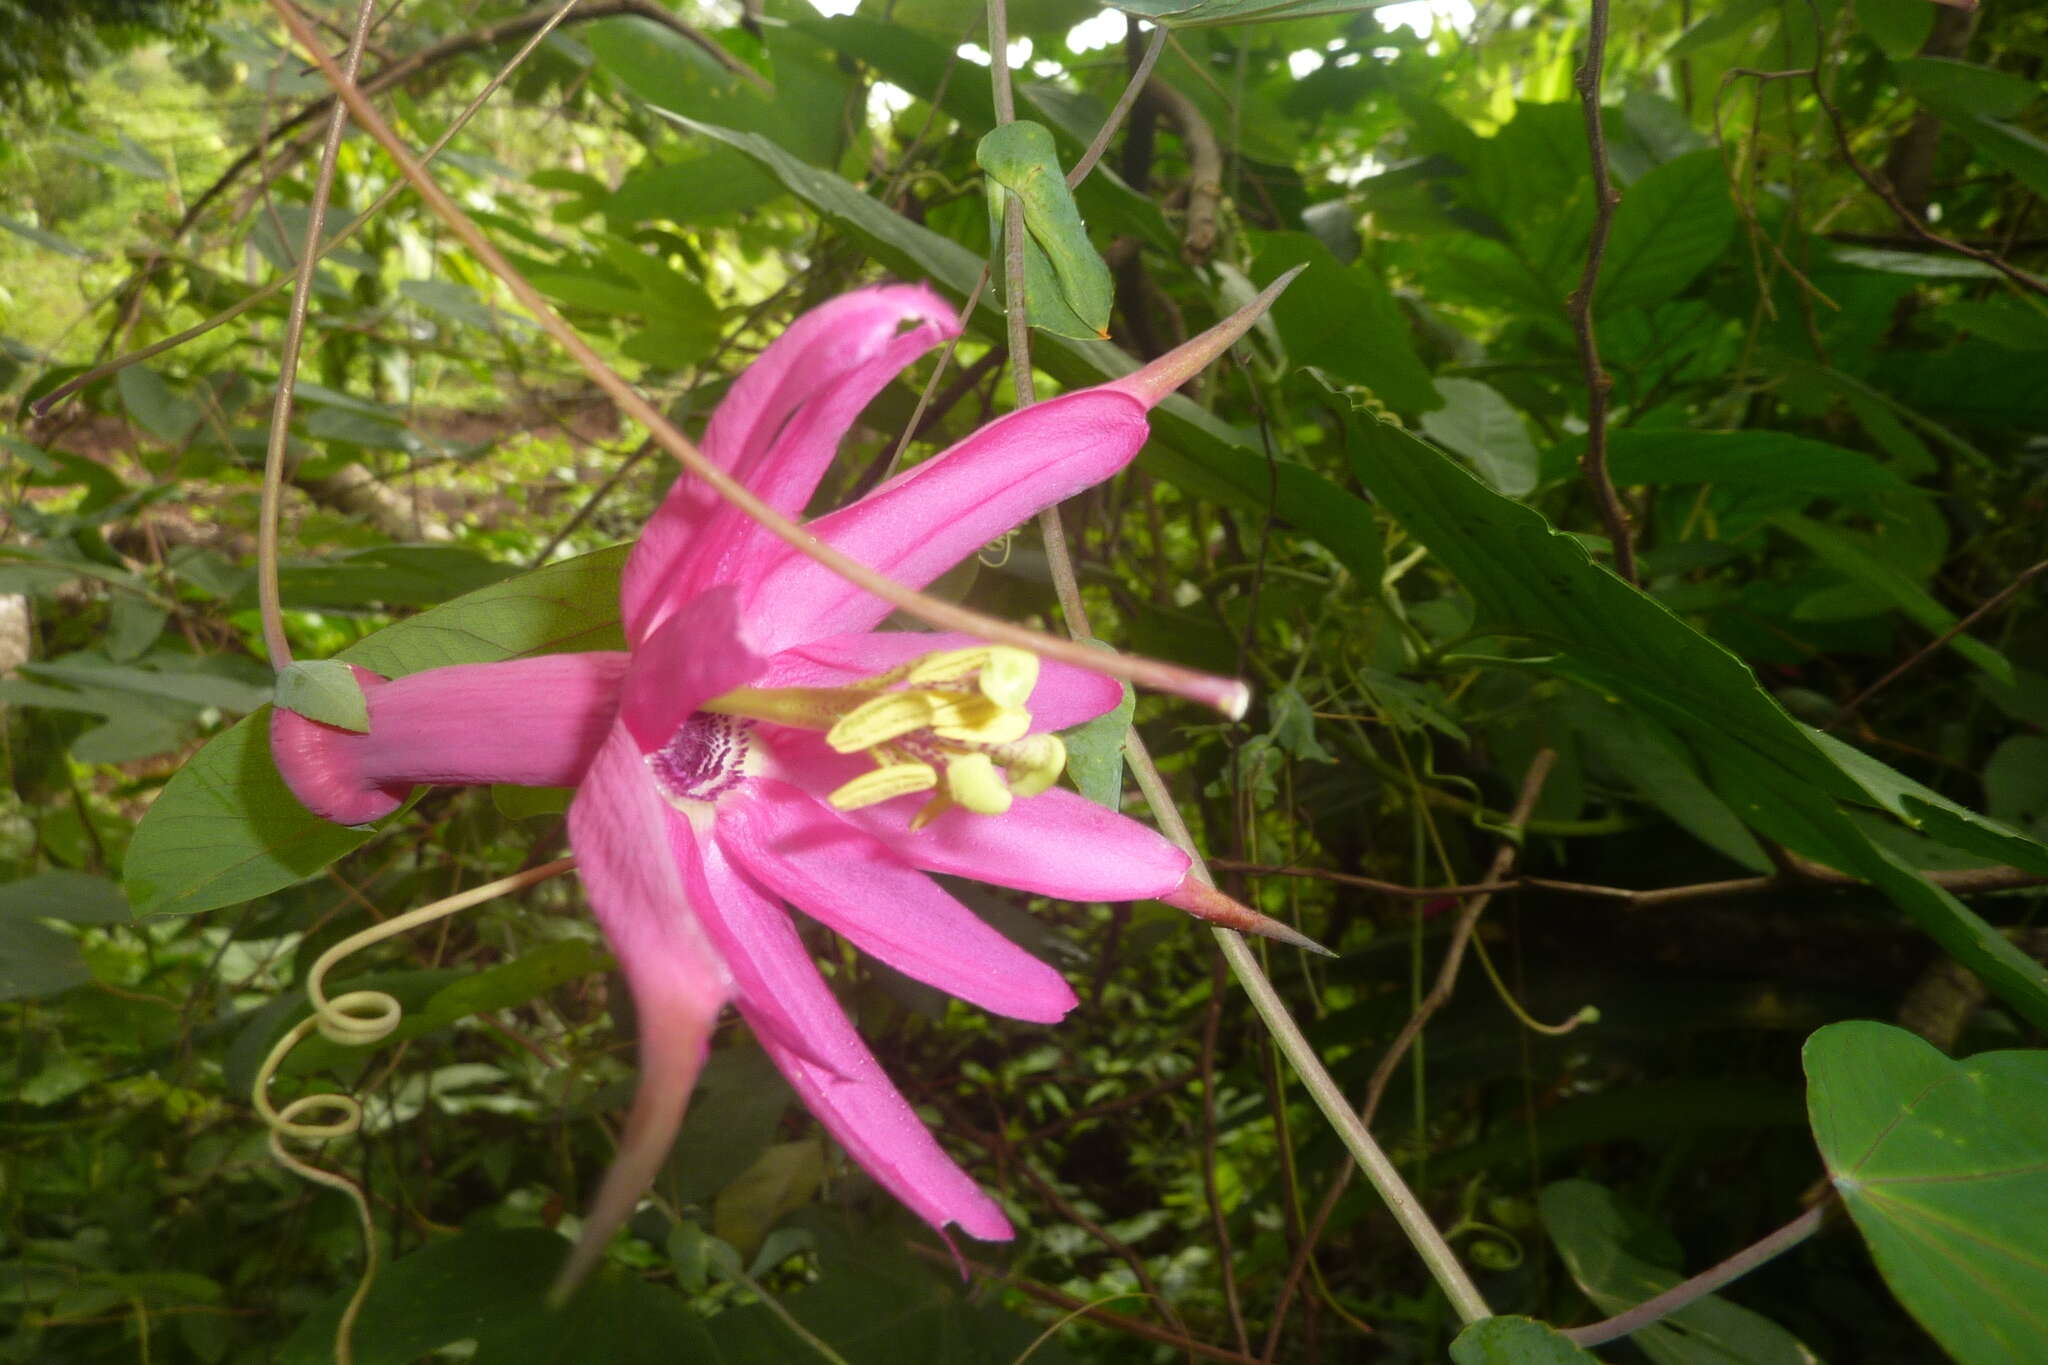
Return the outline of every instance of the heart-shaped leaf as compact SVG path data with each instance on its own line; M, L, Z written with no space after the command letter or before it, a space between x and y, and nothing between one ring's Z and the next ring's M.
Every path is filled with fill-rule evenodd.
M1954 1062L1911 1033L1881 1023L1857 1021L1823 1027L1808 1040L1804 1052L1810 1121L1828 1173L1892 1291L1955 1359L1969 1365L2048 1360L2048 1051L2001 1051Z

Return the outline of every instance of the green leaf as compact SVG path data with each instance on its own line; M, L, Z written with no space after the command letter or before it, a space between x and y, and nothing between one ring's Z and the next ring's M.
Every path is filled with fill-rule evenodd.
M1631 429L1609 434L1610 474L1618 485L1661 486L1706 483L1806 493L1812 496L1867 499L1909 494L1912 487L1867 454L1772 430L1711 431Z
M1123 683L1121 701L1111 710L1060 734L1067 748L1067 769L1081 795L1113 811L1121 810L1124 772L1123 747L1135 709L1135 692L1128 683Z
M57 870L32 875L0 886L0 917L50 918L77 924L126 923L132 918L128 903L117 884L106 878L80 872Z
M268 689L228 677L197 671L175 671L98 663L85 656L69 656L62 660L24 664L21 671L37 679L51 679L85 689L128 693L194 707L211 707L234 713L248 713L268 701Z
M568 1252L566 1240L539 1229L470 1232L430 1244L384 1268L364 1305L354 1332L355 1365L406 1365L457 1341L475 1340L475 1359L498 1365L674 1365L679 1361L714 1361L720 1358L700 1319L681 1295L611 1268L602 1269L561 1310L548 1307L545 1294ZM301 1323L278 1354L279 1365L328 1365L333 1358L334 1330L352 1287L341 1292Z
M1982 154L2007 170L2036 195L2048 198L2048 144L2030 132L2000 120L1978 116L1951 120L1951 125Z
M19 912L0 914L0 1001L41 998L60 993L92 980L76 940Z
M1832 1181L1892 1291L1956 1360L1966 1365L1999 1365L2048 1359L2048 1257L2042 1249L2043 1209L2048 1207L2048 1052L1993 1051L1956 1063L1907 1031L1871 1021L1831 1024L1811 1036L1804 1050L1809 1112L1817 1145Z
M1603 1315L1615 1316L1681 1283L1682 1250L1670 1233L1608 1189L1589 1180L1571 1179L1545 1186L1539 1198L1540 1217L1574 1281ZM1769 1319L1714 1295L1707 1295L1628 1337L1658 1365L1813 1365L1817 1358L1796 1337Z
M1047 260L1059 294L1084 330L1061 334L1106 338L1115 289L1108 267L1095 248L1062 171L1051 132L1042 125L1021 120L998 126L982 138L976 149L977 163L1001 189L1017 196L1028 235ZM990 193L990 206L999 226L1004 209L1001 193ZM1027 301L1035 321L1039 299L1027 286ZM998 230L993 237L1001 261L1001 236Z
M1913 57L1894 61L1893 68L1903 86L1925 106L1950 118L1979 116L1997 119L2016 118L2042 94L2038 84L2024 77L1949 58Z
M1597 1360L1549 1325L1520 1316L1497 1316L1472 1323L1461 1331L1450 1347L1450 1356L1455 1365L1599 1365Z
M1269 314L1285 342L1291 362L1320 368L1335 376L1366 387L1392 407L1411 413L1441 407L1446 400L1415 353L1407 322L1389 292L1368 269L1341 267L1323 243L1308 233L1285 233L1266 236L1249 274L1262 287L1295 265L1308 267L1276 302Z
M13 218L0 215L0 230L14 234L36 245L76 260L94 260L94 253L55 235Z
M1603 315L1633 307L1651 307L1678 295L1693 279L1722 256L1732 238L1737 219L1719 150L1705 149L1676 158L1650 171L1628 188L1617 205L1595 297L1596 306Z
M1367 504L1311 468L1275 461L1244 445L1236 432L1183 396L1173 394L1152 411L1154 438L1140 457L1152 471L1194 495L1214 498L1262 514L1268 510L1319 542L1362 581L1376 584L1384 571L1381 540ZM927 277L963 298L979 278L982 260L961 246L897 215L841 178L798 161L767 138L677 117L677 124L741 151L776 176L787 188L865 245L883 265L912 277ZM1071 387L1085 386L1120 377L1137 368L1137 362L1113 345L1045 336L1034 350L1034 363ZM1003 318L992 310L980 310L970 321L993 340L1004 337ZM1431 388L1422 407L1437 402ZM1308 285L1298 280L1290 294Z
M2009 825L1967 809L1835 737L1818 730L1809 730L1810 739L1856 782L1869 799L1910 826L1949 846L2048 877L2048 845Z
M1838 800L1869 800L1862 786L1764 691L1740 660L1650 598L1594 564L1580 542L1553 529L1537 511L1494 493L1454 462L1389 424L1361 419L1348 430L1355 471L1361 480L1474 596L1482 629L1524 639L1533 653L1525 664L1569 677L1660 722L1681 741L1718 795L1755 830L1878 887L1936 941L2036 1024L2048 1027L2048 973L1984 921L1871 842L1838 806Z
M269 754L267 711L259 711L215 738L172 777L136 829L124 863L124 887L137 914L192 913L243 902L309 877L371 838L370 831L335 825L307 812L285 786ZM372 634L337 656L389 678L449 664L491 661L540 654L621 647L616 613L618 574L630 547L622 546L550 565L468 595Z
M1934 12L1927 0L1856 0L1855 7L1857 18L1863 30L1888 57L1907 58L1919 49L1933 29Z
M294 661L278 674L276 685L276 705L312 720L358 733L367 733L370 727L366 699L361 685L348 665L338 660Z
M1539 457L1521 414L1490 386L1469 379L1443 378L1435 382L1445 406L1421 416L1422 429L1440 445L1467 460L1501 494L1517 498L1525 496L1537 486Z
M430 606L505 578L514 570L470 550L448 545L380 545L314 563L288 564L279 570L282 599L296 609L365 609L378 606ZM238 610L254 603L253 584L230 603Z
M1904 615L1937 636L1954 626L1958 618L1884 558L1864 547L1869 538L1854 536L1835 527L1803 516L1781 515L1770 519L1772 525L1801 542L1829 567L1896 606ZM2012 665L1996 650L1966 633L1957 633L1947 645L1999 683L2010 684L2013 680Z

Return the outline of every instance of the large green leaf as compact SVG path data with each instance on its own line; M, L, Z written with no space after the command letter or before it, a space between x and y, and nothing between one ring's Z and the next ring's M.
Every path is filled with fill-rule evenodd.
M1271 314L1294 363L1319 367L1347 381L1368 387L1386 403L1405 412L1440 408L1450 395L1440 394L1415 352L1404 316L1385 286L1367 269L1341 266L1321 241L1307 233L1282 233L1267 237L1251 269L1252 278L1263 286L1295 266L1308 267L1274 305Z
M1539 1200L1541 1218L1575 1282L1602 1313L1615 1316L1681 1283L1681 1249L1668 1232L1603 1185L1573 1178L1545 1186ZM1628 1338L1660 1365L1813 1365L1817 1358L1797 1338L1769 1319L1714 1295L1704 1296Z
M1958 618L1924 589L1869 546L1869 540L1805 516L1783 515L1771 519L1772 525L1801 542L1825 564L1863 588L1888 601L1910 619L1938 636L1954 626ZM2002 684L2010 685L2013 680L2012 666L2000 652L1964 631L1951 636L1947 646Z
M307 812L290 793L271 760L268 742L269 709L264 708L217 736L172 777L136 829L124 866L124 887L137 914L198 912L250 900L310 876L371 838L371 831L332 824ZM492 661L529 655L619 647L616 582L628 547L617 547L548 566L464 596L372 634L337 656L390 678L448 664Z
M1649 172L1627 189L1616 209L1595 298L1597 308L1604 314L1632 307L1651 307L1674 296L1723 254L1732 237L1737 216L1728 191L1725 168L1718 150L1705 149L1673 159Z
M1149 468L1187 491L1262 514L1268 510L1320 542L1364 582L1377 582L1383 569L1381 541L1367 504L1319 473L1302 465L1273 461L1244 443L1238 433L1181 395L1170 396L1154 410L1151 421L1156 438L1140 456ZM861 242L881 263L910 277L923 277L963 298L976 285L982 259L955 242L907 220L841 178L795 159L767 138L675 116L677 125L739 150L776 176L787 189ZM1069 386L1080 387L1123 376L1138 363L1115 345L1048 336L1038 337L1033 362ZM986 306L969 321L993 341L1003 338L1003 318Z
M1870 1021L1828 1025L1809 1038L1804 1052L1810 1120L1827 1171L1893 1292L1950 1353L1965 1365L1999 1365L2048 1359L2048 1092L2048 1051L1995 1051L1957 1063L1905 1030Z
M1435 382L1445 406L1422 415L1421 426L1434 441L1468 461L1493 487L1506 496L1521 497L1534 490L1538 481L1539 457L1521 414L1490 386L1469 379L1443 378Z
M1554 1328L1524 1316L1495 1316L1472 1323L1463 1330L1452 1344L1449 1352L1454 1365L1599 1365L1596 1358L1578 1347Z
M1578 541L1555 530L1538 512L1492 491L1451 460L1389 424L1364 419L1350 425L1354 466L1360 479L1471 593L1478 607L1480 628L1520 638L1532 649L1524 665L1556 672L1629 704L1677 735L1719 796L1756 831L1877 886L1932 937L2035 1023L2048 1027L2048 973L1989 924L1872 843L1838 805L1839 800L1868 801L1869 792L1762 688L1740 659L1595 563Z
M567 1256L568 1242L551 1232L524 1230L468 1232L412 1252L384 1269L364 1305L353 1336L356 1365L406 1365L457 1341L475 1340L475 1359L501 1365L674 1365L678 1360L716 1362L722 1358L685 1297L619 1271L601 1270L562 1310L546 1306L546 1290ZM302 1322L276 1357L281 1365L326 1365L333 1359L334 1329L350 1290L344 1290Z
M2042 95L2039 84L2018 75L1954 59L1934 57L1912 57L1893 62L1893 68L1902 83L1922 104L1950 118L1986 117L2006 120L2017 116Z

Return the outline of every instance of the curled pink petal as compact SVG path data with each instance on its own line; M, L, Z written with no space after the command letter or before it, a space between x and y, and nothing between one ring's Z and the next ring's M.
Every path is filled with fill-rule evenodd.
M837 815L868 833L913 867L1074 901L1123 901L1163 897L1180 887L1190 863L1186 854L1151 828L1057 787L1017 801L1000 817L982 816L957 808L939 816L921 830L912 831L909 823L928 798L916 794ZM778 730L775 736L782 771L792 782L820 799L870 766L863 758L836 755L816 737Z
M878 675L928 653L965 648L982 642L972 636L953 632L886 631L853 633L805 642L774 655L756 685L764 687L838 686ZM1041 659L1038 682L1028 701L1034 732L1063 729L1085 722L1114 708L1122 698L1122 687L1116 680L1058 661Z
M646 754L668 743L685 720L710 698L747 684L766 667L766 661L749 650L746 633L738 620L736 594L731 588L720 588L689 600L668 617L635 652L623 685L620 716Z
M916 979L992 1012L1035 1022L1058 1022L1078 1001L1061 974L1006 939L936 884L802 791L774 780L756 780L720 808L713 834L723 851L762 886L836 931L865 952Z
M705 907L703 922L732 970L741 1014L760 1031L764 1046L809 1108L863 1168L936 1230L952 1224L981 1240L1005 1240L1013 1233L997 1204L948 1157L882 1070L830 992L785 912L743 873L728 862L715 840L702 840L697 858L678 852L693 904ZM777 1040L792 1034L803 1036L818 1059L791 1051ZM678 843L693 837L684 827L675 831Z
M387 682L360 666L354 669L368 702L369 732L358 733L317 722L280 708L271 713L271 750L281 775L300 801L317 816L344 824L364 824L396 810L416 784L475 785L503 782L531 786L566 786L579 782L612 723L628 661L624 653L578 653L432 669Z
M803 314L740 375L718 407L705 433L702 450L787 516L801 512L855 418L874 396L921 353L958 331L955 311L925 286L885 286L846 294ZM630 641L640 642L676 604L716 581L754 546L760 530L699 482L686 476L679 479L643 533L622 577L622 612Z
M811 522L812 531L841 551L907 585L920 588L982 546L1038 512L1120 471L1141 448L1148 433L1143 402L1120 392L1089 390L1065 395L1000 418L934 458L894 478L858 503ZM759 622L761 647L772 652L804 640L868 628L885 617L891 608L790 547L779 547L754 570L746 592L749 622Z
M730 977L713 944L692 912L679 859L689 852L670 837L669 824L678 818L659 796L632 735L621 725L612 728L569 811L569 832L581 880L632 991L640 1026L640 1081L618 1153L584 1221L580 1236L553 1292L563 1295L599 1260L612 1235L623 1225L668 1155L703 1060L712 1026L730 991Z

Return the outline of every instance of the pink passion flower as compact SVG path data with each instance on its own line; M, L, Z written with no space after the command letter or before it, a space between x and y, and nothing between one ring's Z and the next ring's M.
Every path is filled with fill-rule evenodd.
M876 629L890 607L804 557L685 477L649 522L622 575L622 622L631 649L439 668L387 681L360 669L371 725L360 735L279 710L272 715L272 753L295 795L322 818L358 825L391 813L417 783L576 786L568 830L586 892L633 992L640 1025L640 1082L620 1146L563 1275L565 1288L590 1268L666 1160L722 1006L732 1001L804 1102L855 1160L934 1228L997 1241L1013 1234L998 1205L945 1154L857 1036L785 910L791 904L897 970L986 1009L1027 1021L1056 1022L1077 1002L1061 975L1005 939L926 876L934 871L1079 902L1160 899L1219 923L1305 941L1189 877L1190 858L1153 830L1055 785L1065 754L1056 733L1115 707L1121 687L1103 676L962 636ZM921 586L1031 515L1123 469L1147 439L1147 410L1237 339L1277 293L1279 284L1227 322L1125 378L1009 414L807 529L900 582ZM784 514L800 515L855 417L895 375L957 328L951 308L926 287L888 285L842 296L802 316L736 380L705 431L702 450Z

